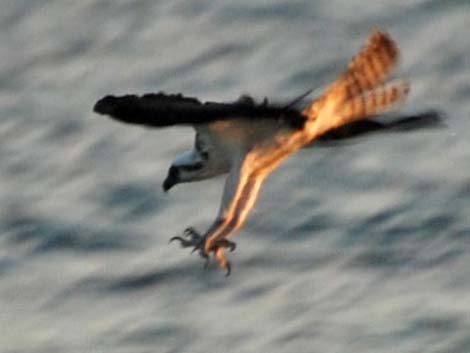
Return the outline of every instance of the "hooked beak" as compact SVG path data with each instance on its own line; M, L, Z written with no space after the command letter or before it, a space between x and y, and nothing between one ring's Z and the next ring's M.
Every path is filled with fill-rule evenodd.
M168 171L168 173L167 177L164 181L162 187L164 191L164 192L168 192L173 186L179 182L179 173L178 169L174 166L171 166Z

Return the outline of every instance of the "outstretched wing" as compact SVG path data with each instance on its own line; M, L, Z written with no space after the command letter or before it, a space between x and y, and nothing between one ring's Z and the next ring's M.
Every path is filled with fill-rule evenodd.
M95 112L103 115L107 115L114 119L125 123L136 124L152 127L163 127L182 124L191 125L207 124L214 121L239 118L252 119L282 119L288 122L294 127L302 127L306 119L298 110L263 103L258 105L250 98L243 98L231 103L201 102L197 98L185 97L180 94L151 93L142 95L107 96L99 100L94 107Z
M376 29L371 34L363 47L349 62L346 71L335 80L324 92L323 97L333 96L347 100L363 93L377 86L385 81L393 71L400 57L399 49L391 37L385 32L380 31Z
M375 30L370 36L362 50L355 56L351 60L346 71L326 89L325 93L303 111L309 120L316 120L316 135L318 136L330 130L358 120L362 120L366 117L383 113L390 109L392 105L406 97L409 91L409 83L405 80L387 81L388 77L396 65L399 57L399 50L390 36L386 33Z

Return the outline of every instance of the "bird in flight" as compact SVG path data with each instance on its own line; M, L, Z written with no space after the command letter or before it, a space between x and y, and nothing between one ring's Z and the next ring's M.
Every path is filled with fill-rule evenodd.
M345 71L302 111L295 108L293 103L287 106L268 104L267 100L257 105L252 98L244 96L232 103L201 102L194 98L161 93L144 95L106 96L95 104L94 111L122 122L159 128L176 125L192 125L196 131L195 145L193 149L182 154L171 165L163 185L164 192L179 183L197 181L228 173L217 217L207 231L201 233L189 226L181 236L174 237L169 241L176 240L184 247L191 247L207 261L213 255L220 267L230 274L231 266L226 255L226 250L233 251L236 245L229 239L245 222L258 197L262 185L267 176L287 157L327 133L351 123L363 121L369 117L387 112L396 103L403 100L409 92L409 84L405 79L393 80L389 78L399 59L399 49L388 33L376 29L372 32L360 51L350 60Z

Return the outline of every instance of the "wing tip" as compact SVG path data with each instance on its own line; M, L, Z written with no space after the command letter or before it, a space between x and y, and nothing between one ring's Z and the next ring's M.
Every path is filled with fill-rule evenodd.
M393 60L397 60L400 56L400 51L398 46L396 42L393 38L388 31L382 29L377 26L374 26L371 31L371 32L367 41L367 46L371 46L372 48L385 50L388 56Z
M160 104L187 104L197 106L203 105L197 98L184 96L180 93L174 94L167 94L163 92L159 92L157 93L146 93L142 95L129 94L120 96L108 95L98 100L93 107L93 111L99 114L106 115L110 115L115 111L117 107L128 106L134 105L135 106L139 105L140 106Z
M117 97L112 95L107 95L96 102L93 107L93 112L103 115L110 115L113 111L116 104Z

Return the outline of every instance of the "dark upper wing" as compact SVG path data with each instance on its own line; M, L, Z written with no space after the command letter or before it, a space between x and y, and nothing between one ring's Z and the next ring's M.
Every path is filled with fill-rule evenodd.
M398 119L388 122L384 122L373 120L365 120L354 122L328 132L318 138L312 145L321 145L336 144L340 141L358 137L372 133L399 132L410 132L418 130L437 129L446 127L444 113L436 110L429 110L413 115L403 116Z
M113 96L107 96L99 100L94 107L94 111L99 114L108 115L114 119L127 123L143 125L153 127L162 127L181 124L188 124L192 125L205 124L218 120L230 119L243 117L249 119L283 119L294 127L303 127L306 118L298 111L294 109L269 105L265 103L256 105L253 100L249 98L240 99L232 103L201 102L195 98L185 97L180 94L169 95L162 93L152 93L139 96L135 95Z

